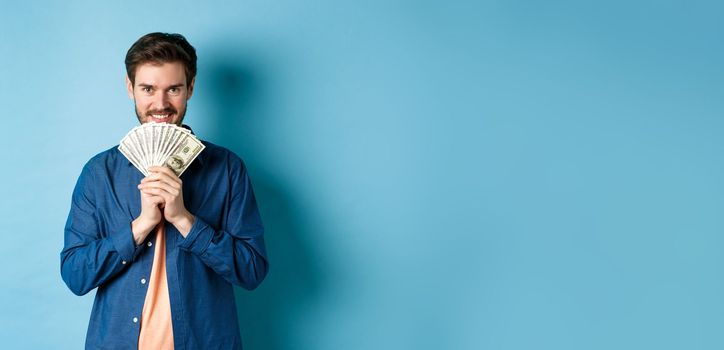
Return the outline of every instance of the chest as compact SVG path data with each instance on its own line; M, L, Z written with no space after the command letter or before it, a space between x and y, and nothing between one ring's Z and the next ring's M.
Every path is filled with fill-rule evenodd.
M125 167L118 171L110 174L104 179L100 179L100 185L96 192L96 214L102 235L122 225L127 225L141 214L141 201L140 192L137 187L144 176L133 167ZM230 199L228 183L224 182L225 174L211 173L200 167L188 168L181 177L183 202L186 209L194 215L202 217L209 224L217 228L224 227Z

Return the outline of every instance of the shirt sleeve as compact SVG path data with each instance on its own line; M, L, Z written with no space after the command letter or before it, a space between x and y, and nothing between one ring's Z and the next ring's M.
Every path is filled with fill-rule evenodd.
M90 165L86 164L79 177L72 195L71 207L67 220L64 233L64 247L60 254L61 262L61 277L72 292L78 295L83 295L107 281L123 270L125 266L135 258L140 250L135 246L131 229L131 223L107 235L102 235L96 213L96 206L92 190L94 179L93 171Z
M187 237L180 240L179 248L192 253L199 257L204 263L229 282L249 290L256 288L265 277L268 271L268 262L263 234L264 230L249 177L242 162L236 170L231 172L231 198L225 226L217 230L197 215Z

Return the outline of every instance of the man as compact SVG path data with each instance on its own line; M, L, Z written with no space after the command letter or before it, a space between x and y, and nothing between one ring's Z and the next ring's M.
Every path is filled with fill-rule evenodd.
M166 167L152 167L145 178L115 146L93 157L83 168L73 192L71 207L65 229L64 247L60 255L62 278L74 294L83 295L97 288L86 339L86 349L242 349L232 284L255 289L267 275L268 263L263 236L263 228L248 174L242 160L229 150L202 140L206 147L182 175L183 181ZM131 46L125 60L127 72L126 85L140 123L165 122L181 126L194 88L196 69L196 50L179 34L152 33L144 36Z

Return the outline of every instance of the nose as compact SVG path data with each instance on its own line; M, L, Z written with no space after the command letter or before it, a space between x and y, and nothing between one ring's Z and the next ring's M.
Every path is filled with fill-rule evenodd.
M170 106L170 104L168 96L163 92L159 92L154 95L152 108L158 110L162 110Z

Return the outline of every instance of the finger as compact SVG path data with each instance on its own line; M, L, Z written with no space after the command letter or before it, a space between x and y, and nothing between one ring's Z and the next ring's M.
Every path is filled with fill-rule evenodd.
M145 197L144 200L149 202L154 205L163 204L165 203L165 199L161 196L158 196L144 193L143 196Z
M160 173L156 173L156 175L150 175L149 177L145 178L140 182L139 186L141 186L149 183L160 182L167 184L173 188L178 189L176 190L181 190L182 184L173 179L167 175Z
M169 174L169 175L174 174L168 167L164 166L152 166L148 168L149 171L154 172L161 172Z
M162 197L165 203L172 203L176 201L179 197L165 190L166 189L155 187L157 188L144 188L143 190L152 195L158 196Z
M164 201L171 201L175 197L165 190L161 188L145 188L141 190L146 194L163 197Z
M160 172L151 173L148 177L142 179L141 184L156 181L161 181L166 183L176 188L180 189L182 186L182 182L178 177L174 177L165 173Z
M141 182L155 181L159 180L162 176L163 173L156 171L149 171L148 175L141 180Z
M182 188L182 184L178 178L175 179L167 175L162 175L160 176L159 181L163 182L176 189L179 190Z
M137 185L139 189L149 189L154 188L161 189L165 191L174 196L178 196L179 195L181 191L173 185L160 181L156 181L152 182L149 182Z
M161 198L163 201L163 197L145 190L141 189L140 191L142 196L144 200L154 200L158 198Z
M150 172L166 174L167 175L171 178L180 183L181 181L179 177L170 169L168 167L162 166L154 166L149 168Z
M161 194L157 194L159 195L152 195L154 199L150 201L153 205L157 205L161 208L164 208L166 204L171 202L172 200Z

